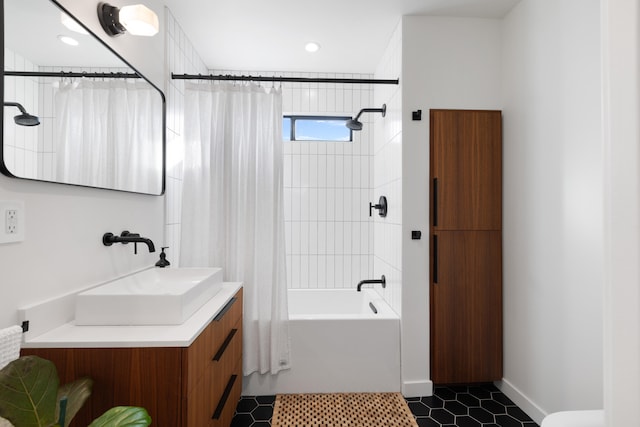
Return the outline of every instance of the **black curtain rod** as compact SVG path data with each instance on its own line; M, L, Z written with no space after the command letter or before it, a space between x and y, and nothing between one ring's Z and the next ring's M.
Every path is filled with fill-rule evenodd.
M204 80L227 81L247 81L270 82L314 83L331 83L354 84L386 84L399 85L399 79L364 79L342 78L322 78L300 77L276 77L239 75L226 75L178 74L172 73L172 79L177 80Z
M35 77L48 77L91 78L107 78L136 79L141 78L138 74L134 73L110 72L67 72L63 71L55 72L41 72L19 71L6 71L5 69L4 74L6 76Z

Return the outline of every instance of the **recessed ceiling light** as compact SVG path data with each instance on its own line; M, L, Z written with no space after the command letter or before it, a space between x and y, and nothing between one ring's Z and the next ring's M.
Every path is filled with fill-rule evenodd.
M320 49L320 45L318 43L314 42L308 42L305 46L305 50L308 52L316 52Z
M58 35L57 38L62 42L68 45L72 46L76 46L80 43L78 41L71 37L63 35Z

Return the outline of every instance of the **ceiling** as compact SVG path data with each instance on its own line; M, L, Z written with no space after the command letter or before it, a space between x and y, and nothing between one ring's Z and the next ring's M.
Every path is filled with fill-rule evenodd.
M403 15L424 15L489 18L496 19L504 17L519 0L270 0L164 0L166 4L209 69L253 71L285 71L363 73L373 73L391 35ZM309 41L320 43L321 49L313 54L306 52L303 46Z
M88 67L129 68L126 64L92 36L70 31L61 24L61 10L51 2L39 0L4 1L4 11L6 18L4 24L4 37L5 47L19 54L34 64L45 67ZM71 36L79 42L78 46L71 47L62 43L58 39L59 35ZM28 71L22 66L16 65L17 71Z

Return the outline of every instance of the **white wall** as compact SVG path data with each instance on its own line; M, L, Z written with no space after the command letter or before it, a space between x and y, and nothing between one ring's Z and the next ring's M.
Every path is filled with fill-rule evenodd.
M638 119L640 115L640 27L639 23L640 11L638 3L624 0L602 0L602 14L604 121L605 225L605 319L604 402L606 425L610 427L637 425L640 418L640 360L640 273L638 261L640 254L640 131Z
M504 255L504 375L503 390L538 422L544 413L565 410L602 408L602 379L603 211L600 72L600 17L598 0L523 0L505 18L503 27L504 191L503 251Z
M150 238L160 247L164 233L163 197L148 196L12 179L0 175L0 200L23 200L26 208L26 240L22 243L0 244L0 328L17 323L17 308L57 296L137 270L153 264L158 254L147 254L142 246L136 256L131 245L102 246L102 234L109 231L116 233L128 229ZM163 38L161 34L149 40L124 36L116 42L108 40L125 57L137 56L132 64L145 72L158 76L163 72ZM88 20L89 26L99 34L103 32L97 20L95 3L78 0L64 0L63 4L73 13ZM163 11L159 1L154 0L147 3L162 17ZM156 77L154 81L162 87L163 77Z
M403 392L409 396L427 395L431 392L429 352L429 244L429 109L436 108L471 109L501 109L501 24L500 20L407 16L402 19L402 192L403 197L402 218L402 362ZM420 109L423 113L422 121L412 121L411 112ZM411 240L411 230L421 230L424 237L420 240Z

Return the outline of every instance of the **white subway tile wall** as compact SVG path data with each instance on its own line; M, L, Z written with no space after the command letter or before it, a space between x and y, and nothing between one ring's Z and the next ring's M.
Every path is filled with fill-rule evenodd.
M285 223L287 239L288 287L293 288L354 288L360 280L372 278L373 266L373 235L372 222L368 215L368 205L372 198L372 142L369 116L364 116L365 130L353 133L353 142L285 142ZM361 108L370 107L373 93L370 85L342 84L288 84L283 87L283 109L289 113L355 116ZM371 78L371 75L299 73L300 77L361 78Z
M403 238L402 227L402 80L399 85L377 85L374 90L375 105L386 104L387 108L385 120L376 120L375 126L374 151L374 164L373 195L376 199L383 195L387 197L388 205L388 214L386 218L375 216L374 276L385 274L388 286L381 292L384 298L397 313L401 314L402 278L402 244ZM391 38L375 73L376 79L391 79L400 78L402 71L402 33L400 23Z
M165 216L166 225L165 230L165 246L168 246L167 257L174 266L179 266L181 223L181 212L184 150L183 140L184 130L184 80L173 80L169 78L164 87L167 108L166 147L167 158L166 169ZM169 9L165 8L165 22L167 30L166 36L165 75L189 73L191 74L208 73L206 66L197 53Z
M34 177L38 173L39 161L43 154L39 149L39 142L42 137L42 126L29 127L15 125L13 117L21 112L15 107L3 107L4 113L3 158L8 169L15 175L21 177ZM4 97L5 101L19 102L29 113L41 116L42 114L38 94L38 78L26 78L6 77L4 83ZM15 71L37 71L38 67L27 59L9 49L4 48L5 69Z

